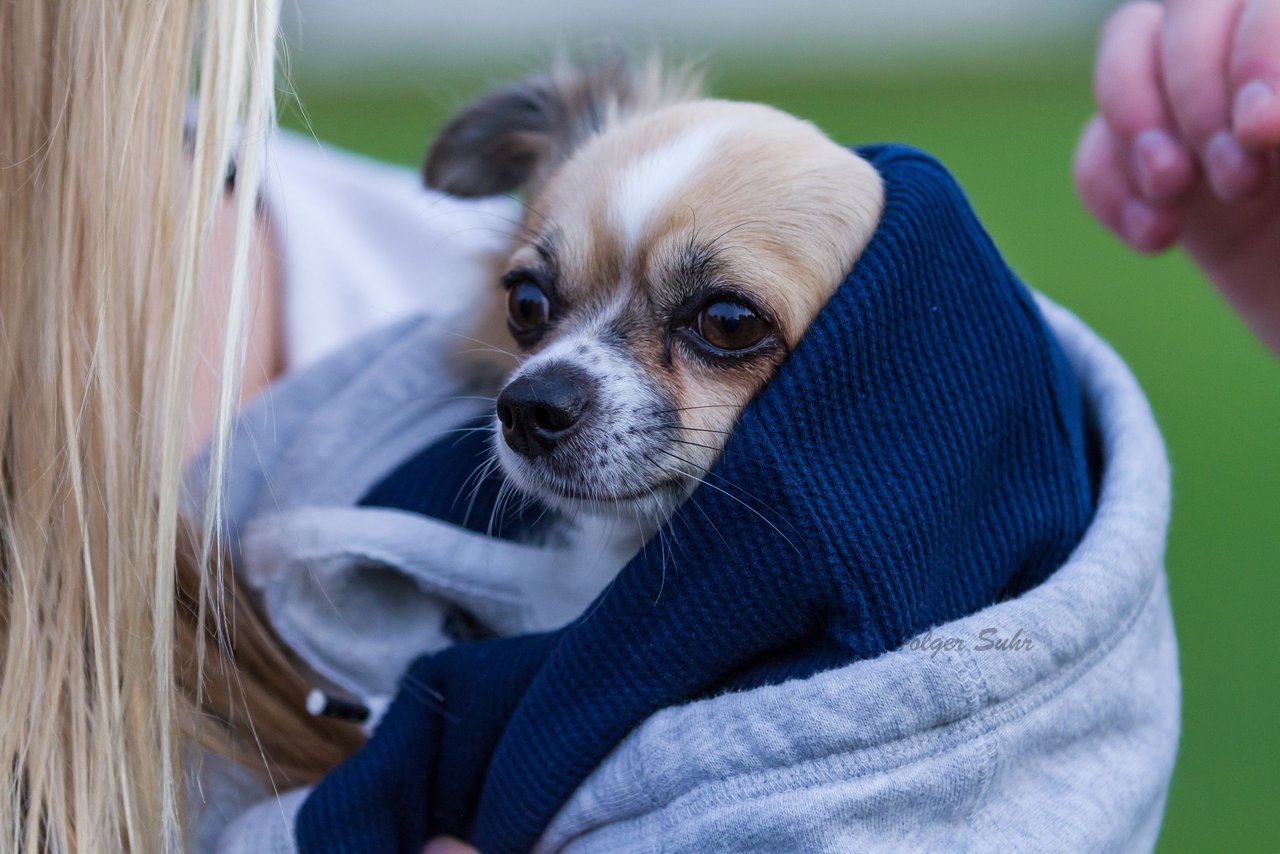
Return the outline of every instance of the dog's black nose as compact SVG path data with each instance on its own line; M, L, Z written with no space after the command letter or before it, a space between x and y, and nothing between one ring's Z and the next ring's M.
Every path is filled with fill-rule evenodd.
M504 438L509 447L526 457L535 458L549 453L561 442L576 432L588 407L590 398L587 378L576 371L553 367L518 378L507 385L498 397L496 407Z

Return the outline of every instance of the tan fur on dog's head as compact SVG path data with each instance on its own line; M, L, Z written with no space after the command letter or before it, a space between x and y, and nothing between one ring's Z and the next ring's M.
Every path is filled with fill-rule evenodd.
M690 492L714 462L741 410L774 373L860 255L877 224L883 203L882 181L871 166L805 122L767 106L673 95L652 71L639 80L611 62L595 69L564 71L500 90L466 110L449 125L430 153L425 170L429 184L462 196L526 189L526 212L518 240L506 261L494 314L511 328L499 341L492 326L484 335L500 347L518 343L525 354L499 398L497 450L505 471L517 485L556 505L628 513L640 509L661 517Z

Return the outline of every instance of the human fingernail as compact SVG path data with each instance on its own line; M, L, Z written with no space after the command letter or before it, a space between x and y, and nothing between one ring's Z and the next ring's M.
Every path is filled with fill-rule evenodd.
M1264 176L1264 171L1257 158L1245 150L1230 131L1223 130L1214 135L1206 146L1204 157L1209 182L1215 194L1226 201L1237 201L1257 189Z
M1233 113L1234 123L1237 129L1260 126L1275 118L1276 114L1280 114L1280 102L1273 87L1266 81L1258 79L1247 83L1239 89L1236 96Z
M1180 144L1166 131L1159 129L1152 129L1139 133L1133 140L1133 167L1138 189L1148 198L1154 201L1163 201L1183 191L1191 176L1190 158Z
M1126 240L1138 248L1146 249L1151 243L1158 222L1159 214L1151 205L1136 199L1130 199L1124 206L1122 213L1122 226Z
M423 854L468 854L474 850L471 847L454 838L448 837L439 837L430 841L423 850Z

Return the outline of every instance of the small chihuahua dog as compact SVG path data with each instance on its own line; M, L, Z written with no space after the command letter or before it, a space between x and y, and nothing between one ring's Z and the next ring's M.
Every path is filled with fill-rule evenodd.
M742 409L774 374L861 253L878 223L884 199L880 176L866 161L832 142L811 124L764 105L701 98L695 84L665 78L656 62L635 73L618 59L587 67L566 67L492 92L466 108L447 125L428 153L424 168L427 186L466 198L523 191L524 216L477 337L501 349L517 344L520 360L496 398L495 447L503 472L516 487L559 511L605 517L651 531L706 478Z

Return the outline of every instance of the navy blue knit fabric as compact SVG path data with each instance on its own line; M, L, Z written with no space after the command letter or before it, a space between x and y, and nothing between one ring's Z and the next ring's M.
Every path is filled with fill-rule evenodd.
M448 521L473 531L509 540L534 541L555 522L556 515L539 502L522 500L501 501L504 477L499 469L492 465L493 418L491 414L476 419L447 434L392 470L358 502L358 506L400 509Z
M446 832L472 841L484 854L527 851L573 792L619 741L656 710L710 695L804 676L891 650L919 632L1026 590L1046 578L1078 542L1093 510L1080 389L1027 291L1003 262L951 176L929 156L903 146L860 149L886 179L887 209L868 248L777 376L746 409L708 483L669 522L674 561L654 545L630 562L582 620L553 633L471 642L416 661L373 739L316 787L299 814L295 835L303 852L417 852L428 837Z

